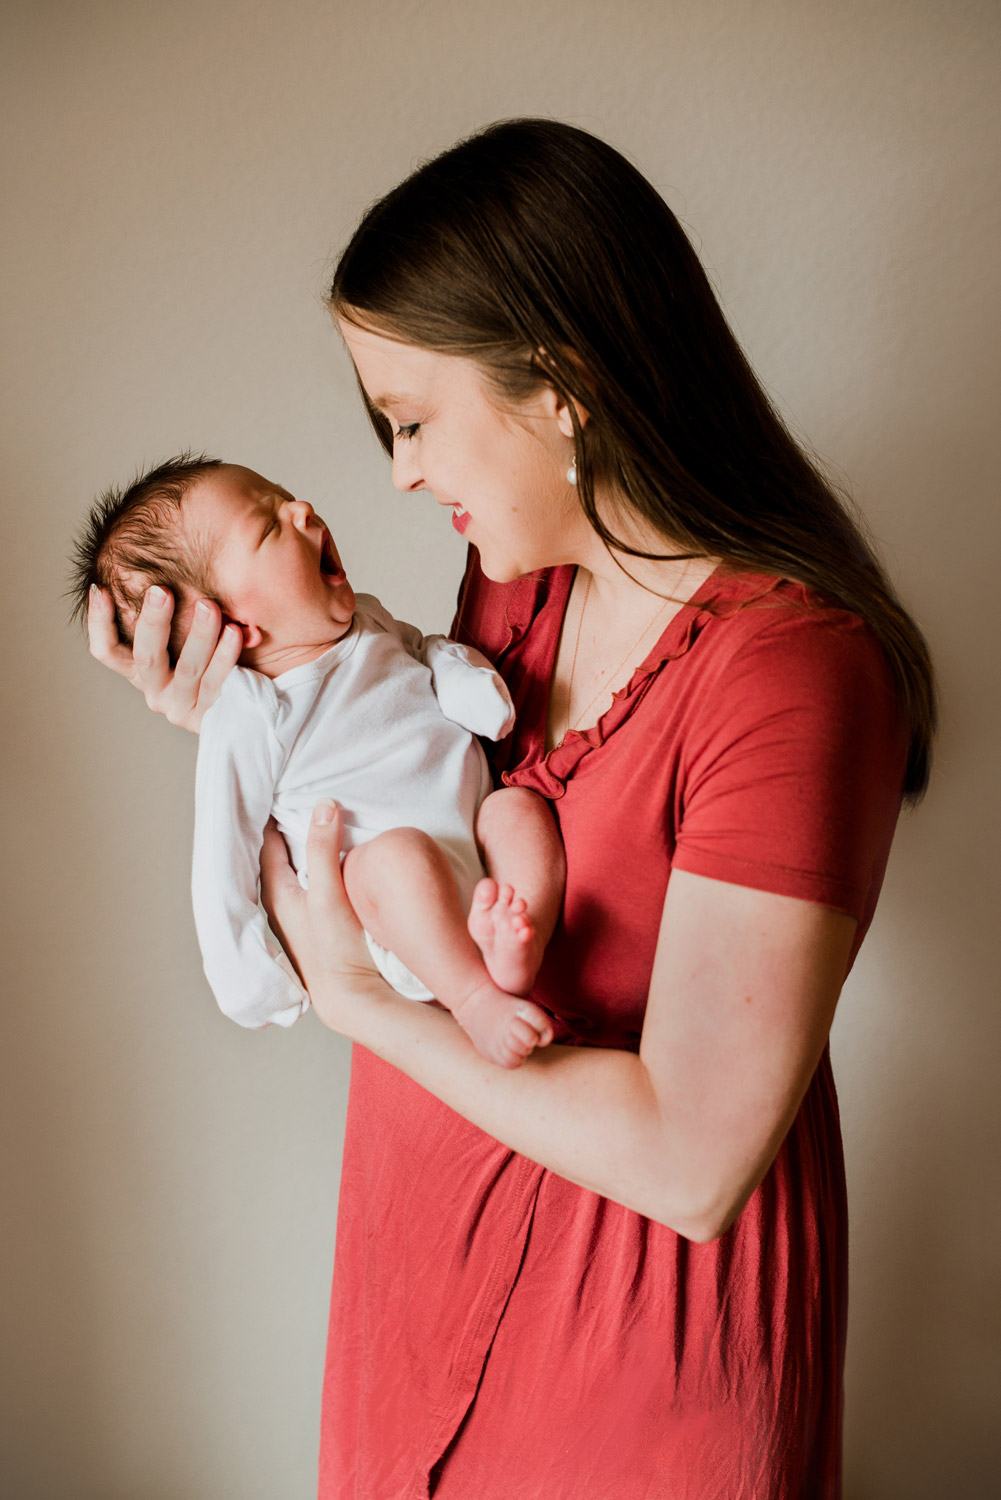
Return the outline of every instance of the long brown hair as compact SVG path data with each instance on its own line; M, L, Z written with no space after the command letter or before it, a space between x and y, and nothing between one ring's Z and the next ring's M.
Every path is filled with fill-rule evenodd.
M415 346L476 359L500 395L517 402L546 381L567 401L574 420L578 497L591 526L606 543L629 555L650 557L615 536L595 504L595 480L603 480L684 556L715 556L733 567L795 579L862 617L882 642L911 734L904 793L916 801L927 784L936 710L933 670L924 637L899 600L860 524L790 434L759 383L732 334L698 258L674 215L647 180L617 151L585 131L555 121L524 119L494 124L424 165L369 210L340 259L329 294L334 311ZM392 452L392 434L385 416L368 409L386 451ZM574 401L588 411L586 425L577 421Z

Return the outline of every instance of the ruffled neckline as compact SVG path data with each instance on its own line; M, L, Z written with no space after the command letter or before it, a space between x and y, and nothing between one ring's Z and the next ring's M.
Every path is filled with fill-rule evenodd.
M722 566L716 568L671 619L644 659L637 666L628 682L614 692L611 703L592 728L570 731L550 750L544 753L545 721L531 725L522 762L501 774L506 785L528 786L554 801L564 795L567 782L585 758L599 748L631 716L660 670L692 649L703 629L711 622L726 617L774 592L784 580L760 575L737 574ZM572 565L531 577L532 588L517 591L508 603L504 618L510 637L503 651L511 651L543 613L549 617L547 623L552 635L546 703L564 615L576 570Z

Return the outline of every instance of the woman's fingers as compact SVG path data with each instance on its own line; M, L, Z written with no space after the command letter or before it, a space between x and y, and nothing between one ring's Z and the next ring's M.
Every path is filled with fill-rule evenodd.
M319 1019L327 1026L350 1035L352 1010L359 997L359 983L365 995L371 998L371 982L384 986L372 963L360 925L347 896L339 870L343 820L335 803L324 802L315 807L307 844L308 892L302 890L291 868L285 844L273 822L266 828L261 857L261 899L272 927L307 988Z
M365 942L363 931L345 890L340 861L343 832L342 814L337 804L326 800L315 806L307 841L309 953L302 961L308 988L318 1018L334 1030L350 1032L351 997L360 981L367 986L374 980L382 985Z
M300 886L290 863L287 848L274 820L270 819L265 829L260 859L261 869L261 901L268 916L270 926L302 977L302 970L296 950L303 948L307 918L305 903L305 893Z
M88 606L88 627L91 655L142 690L148 706L178 726L198 733L203 715L219 696L224 680L238 660L244 644L240 627L234 623L223 628L220 607L211 600L200 600L194 610L191 626L174 667L168 650L175 603L170 592L156 585L147 590L134 630L134 641L131 649L119 638L113 602L108 591L92 588Z
M238 625L223 627L221 610L215 601L200 599L193 610L192 622L173 669L167 653L175 601L167 591L154 587L147 591L135 631L133 654L136 665L136 679L145 694L148 705L175 725L197 732L206 711L217 698L228 673L237 662L244 641Z
M132 652L135 668L135 681L145 695L148 704L157 709L159 699L171 682L172 672L168 654L168 645L174 606L173 595L157 585L147 590L135 626Z
M273 915L272 908L276 899L287 902L290 896L301 904L305 901L305 893L300 886L290 862L287 846L273 818L269 820L265 828L261 853L262 901L269 916Z
M212 601L203 599L195 605L191 625L180 652L172 676L168 679L169 699L164 702L163 709L170 721L188 727L197 727L205 711L218 695L222 682L222 677L212 692L205 684L204 676L212 661L221 639L222 617L220 607ZM236 653L238 657L243 634L234 627L240 638ZM136 642L138 648L139 632L137 627ZM230 650L231 636L226 645ZM169 639L169 619L167 634Z
M345 891L340 871L342 820L337 805L326 801L315 808L307 845L308 893L303 891L290 865L285 843L272 821L266 829L261 854L261 900L273 929L317 1004L317 996L312 993L318 982L372 968L360 926Z
M243 648L243 634L239 626L231 623L224 627L201 679L198 701L203 713L217 699L226 678L237 663Z
M314 806L307 842L307 873L310 892L320 906L344 904L350 908L341 873L340 858L343 836L343 822L340 807L334 801L323 801Z
M374 975L375 971L360 922L348 895L344 882L341 855L343 840L343 817L340 807L333 801L322 801L314 809L307 841L308 903L315 940L316 956L320 968L333 973Z
M94 585L90 589L87 621L90 653L101 663L120 675L133 681L135 674L132 650L119 639L114 607L110 594Z

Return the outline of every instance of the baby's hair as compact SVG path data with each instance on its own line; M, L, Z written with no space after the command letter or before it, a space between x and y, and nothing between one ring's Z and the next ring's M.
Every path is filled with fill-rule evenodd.
M74 544L70 589L73 617L81 622L86 618L90 589L94 584L109 591L114 603L120 637L131 644L135 622L147 590L155 584L169 590L176 598L169 645L170 660L176 661L190 622L191 608L196 598L212 595L209 559L191 533L186 534L180 523L181 504L192 485L223 463L220 459L184 452L137 475L126 488L110 487L97 498Z

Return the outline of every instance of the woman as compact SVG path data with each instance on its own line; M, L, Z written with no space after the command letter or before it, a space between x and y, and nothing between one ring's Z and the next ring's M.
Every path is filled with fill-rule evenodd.
M369 212L337 267L330 300L400 490L429 490L472 544L455 629L499 663L520 714L494 770L550 799L568 852L566 904L533 995L557 1018L557 1041L510 1074L482 1062L444 1011L398 1000L372 972L339 879L337 810L320 808L313 823L308 897L297 888L277 839L265 848L264 896L324 1021L355 1040L324 1410L320 1496L467 1500L635 1500L656 1496L757 1500L838 1495L846 1266L843 1162L827 1039L839 991L873 911L901 798L924 788L935 706L926 649L857 528L786 432L741 356L682 230L649 184L611 148L568 125L519 120L491 128L421 169ZM133 662L115 640L104 600L94 601L94 653L142 684L153 706L193 728L239 649L210 609L195 627L173 678L163 654L170 602L145 607Z

